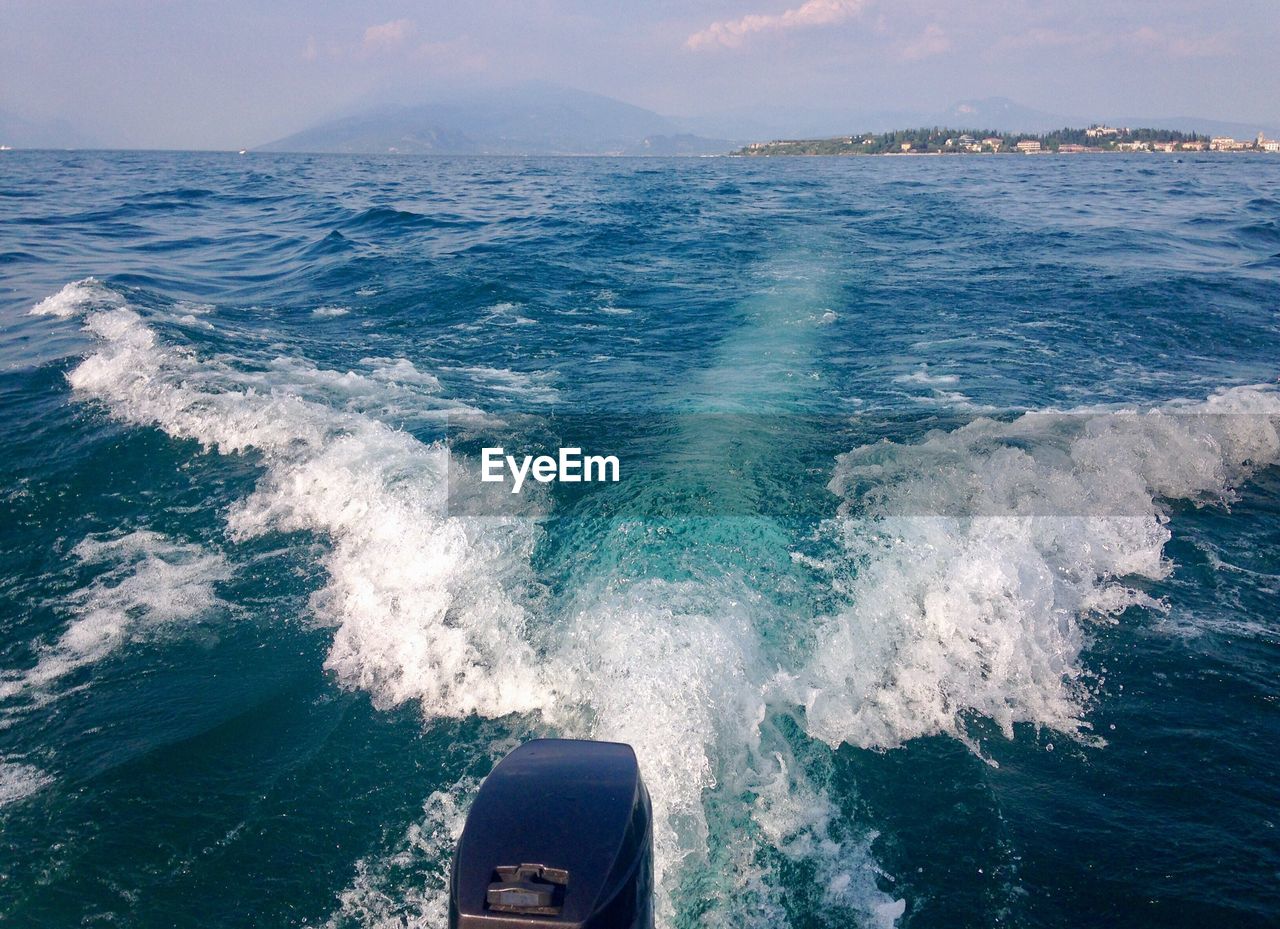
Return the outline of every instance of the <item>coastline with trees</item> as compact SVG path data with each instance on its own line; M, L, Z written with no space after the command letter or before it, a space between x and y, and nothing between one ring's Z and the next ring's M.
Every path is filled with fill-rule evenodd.
M1055 153L1059 154L1152 151L1174 152L1183 151L1257 151L1280 152L1280 143L1259 134L1255 140L1242 141L1187 132L1148 128L1119 128L1096 125L1086 128L1064 128L1044 133L1020 133L941 127L896 130L883 133L862 133L828 138L783 140L752 143L730 154L749 157L794 156L968 154L1018 153L1027 154Z

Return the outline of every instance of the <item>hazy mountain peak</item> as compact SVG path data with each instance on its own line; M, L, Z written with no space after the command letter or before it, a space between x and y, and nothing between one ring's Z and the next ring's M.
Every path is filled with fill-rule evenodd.
M691 136L675 121L642 107L596 94L552 84L532 82L504 88L482 88L419 104L387 107L327 122L263 146L263 150L364 153L509 154L697 154L729 151L734 143Z
M52 119L31 119L8 111L0 110L0 144L17 148L93 148L94 142L62 120Z

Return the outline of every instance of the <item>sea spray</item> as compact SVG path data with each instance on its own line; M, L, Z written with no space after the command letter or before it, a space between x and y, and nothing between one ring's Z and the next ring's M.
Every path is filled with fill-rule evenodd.
M790 913L803 889L787 887L781 877L781 860L795 860L822 887L828 923L892 924L904 906L879 888L868 837L841 820L833 804L777 729L766 690L777 661L777 630L786 625L783 592L797 583L786 529L768 516L752 515L772 493L791 448L784 431L808 425L787 416L815 387L811 373L829 295L826 279L808 255L783 255L758 270L764 292L739 307L740 324L718 345L712 363L668 399L670 423L662 429L664 450L649 461L642 486L630 488L626 509L579 542L591 555L565 586L573 592L562 609L567 618L551 661L568 697L550 717L561 729L634 745L654 799L660 924L774 928L791 924ZM578 513L577 524L599 526L590 513ZM709 506L707 517L688 515Z
M326 664L345 685L366 688L380 707L418 699L427 715L503 715L536 709L549 699L549 691L523 635L524 607L507 592L521 587L510 575L525 572L536 526L514 517L465 520L445 515L449 451L442 443L425 444L357 410L345 411L299 396L295 384L166 345L135 310L123 306L89 313L84 325L102 344L67 375L73 388L106 404L114 417L227 453L254 452L266 469L255 493L232 508L227 521L234 538L247 539L269 531L315 531L332 541L325 563L331 582L312 599L317 617L337 627ZM307 381L333 379L306 366Z
M813 655L781 687L805 707L808 732L829 743L884 748L940 731L966 740L964 720L969 713L991 718L1008 737L1019 722L1086 736L1089 672L1082 660L1091 620L1114 618L1132 605L1158 606L1140 584L1165 577L1171 567L1164 557L1170 502L1227 503L1252 472L1280 461L1280 392L1263 385L1222 390L1203 402L1174 402L1146 411L1090 409L1071 413L1026 414L1010 422L984 418L950 432L936 432L914 446L883 442L841 456L829 487L842 498L841 514L827 525L845 555L832 580L847 606L818 622Z
M774 926L785 909L770 842L780 842L786 855L813 861L837 911L870 917L902 910L877 890L864 838L839 838L834 808L806 778L785 740L759 735L768 713L761 691L771 675L759 641L774 609L749 578L766 565L788 570L787 535L768 519L700 520L675 528L660 502L674 488L711 484L749 506L763 488L724 477L746 439L748 455L775 447L769 429L702 432L687 415L677 454L650 490L658 509L644 527L616 526L603 538L583 541L647 572L673 561L695 566L696 584L663 580L631 585L625 576L577 577L573 602L539 624L513 592L530 588L529 563L538 536L532 507L521 516L445 517L446 470L463 464L442 444L427 445L374 419L366 381L281 358L263 370L196 355L164 343L136 310L114 302L84 320L101 345L68 375L74 389L105 403L114 416L228 453L254 453L266 467L255 491L227 513L233 539L247 539L269 531L317 531L329 537L328 583L311 601L315 616L336 626L326 665L345 685L365 688L380 707L415 699L427 716L501 716L536 711L562 734L628 740L635 744L654 795L662 924L682 924L691 899L707 924ZM723 345L722 364L691 386L677 404L683 414L713 411L713 386L728 377L742 378L742 360L764 339L774 364L721 396L743 409L796 396L796 365L803 365L820 319L807 286L783 278L776 294L743 309L748 324ZM744 870L742 886L711 889L703 876L731 861ZM752 796L752 816L721 845L734 796ZM342 410L300 395L308 391L353 395L360 401ZM438 382L426 380L432 404ZM443 914L422 913L427 926Z
M66 597L65 606L74 618L53 642L38 648L38 663L24 671L0 671L0 700L11 700L21 695L39 704L56 696L52 686L75 671L101 661L131 640L172 633L192 623L232 612L232 607L217 595L217 585L231 578L232 570L223 554L194 543L178 541L151 530L136 530L125 534L88 536L73 547L71 554L78 564L102 571L90 584Z
M1167 499L1219 500L1254 468L1276 460L1274 392L1265 388L1229 391L1204 403L1157 409L1135 432L1113 413L1089 410L1064 432L1042 428L1047 419L987 420L910 445L877 445L841 458L830 486L846 503L827 528L839 554L831 584L846 606L820 619L799 652L776 633L813 617L788 614L769 586L798 569L787 530L767 518L692 520L661 505L708 486L729 490L743 508L774 491L766 484L727 477L718 465L746 453L764 462L789 450L765 429L707 435L686 424L664 479L641 496L657 507L646 520L586 521L567 594L553 611L530 599L540 511L486 518L445 516L444 470L463 463L442 443L425 443L380 422L374 373L363 381L294 361L251 370L165 344L137 311L100 296L85 324L101 343L69 376L75 389L106 404L115 417L228 452L250 452L265 466L256 490L228 512L234 539L299 529L327 536L329 582L312 602L316 616L336 627L327 665L344 685L363 687L381 707L417 700L427 716L527 714L516 729L633 740L654 790L664 925L779 925L800 893L779 878L781 861L795 861L812 877L834 920L893 923L904 905L881 888L868 834L847 823L779 725L802 706L804 732L823 742L882 748L937 731L965 738L965 714L986 714L1007 730L1024 720L1081 734L1087 721L1086 614L1111 616L1146 596L1123 577L1161 577ZM700 415L726 384L725 403L742 412L802 398L815 379L802 375L815 343L821 297L799 287L744 309L745 325L725 341L718 364L676 398L679 411ZM1112 493L1101 511L1077 510L1082 479ZM414 919L439 926L439 895L425 894ZM348 382L359 399L338 409L310 394L332 394ZM779 361L767 377L742 365L762 350ZM438 393L438 382L418 371L422 404ZM458 819L429 805L425 825ZM730 869L738 878L720 885L711 876Z

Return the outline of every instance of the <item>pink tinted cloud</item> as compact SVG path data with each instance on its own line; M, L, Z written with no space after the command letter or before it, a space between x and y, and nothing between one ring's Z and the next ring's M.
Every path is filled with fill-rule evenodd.
M704 29L689 36L685 43L686 48L695 51L720 47L734 48L741 46L748 37L755 34L834 24L853 17L868 4L871 0L807 0L801 5L776 14L749 14L738 19L714 22Z

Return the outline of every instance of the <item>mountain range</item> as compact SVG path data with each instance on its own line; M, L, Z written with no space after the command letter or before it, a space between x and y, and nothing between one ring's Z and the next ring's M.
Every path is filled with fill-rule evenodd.
M939 113L902 110L866 111L788 107L758 107L699 117L669 117L604 96L545 84L528 84L517 88L473 94L443 102L371 110L330 121L261 147L265 151L535 155L539 154L698 155L725 153L746 142L785 138L809 138L937 125L953 128L1038 133L1069 126L1082 127L1101 122L1123 126L1178 130L1251 139L1259 131L1273 132L1275 127L1194 117L1090 117L1063 115L1029 108L1003 97L962 101Z
M1026 107L1004 97L962 101L941 112L810 108L800 105L751 107L692 117L671 117L605 96L544 83L527 83L515 87L459 93L430 102L393 106L371 104L258 147L260 151L370 154L381 153L472 155L705 155L726 153L748 142L781 139L806 139L931 126L959 129L1038 133L1065 127L1082 127L1097 123L1251 138L1259 132L1280 136L1277 124L1247 124L1191 116L1156 118L1106 114L1086 116L1057 114ZM0 110L0 143L18 148L87 148L94 143L64 122L31 120Z
M48 149L91 148L96 145L93 140L64 121L31 119L5 110L0 110L0 144L16 148L43 148Z
M294 152L391 153L472 155L599 154L634 155L696 155L722 153L733 149L736 140L706 138L689 131L679 122L646 109L599 95L551 85L530 84L498 91L471 94L442 102L378 109L336 119L260 147L262 151Z

